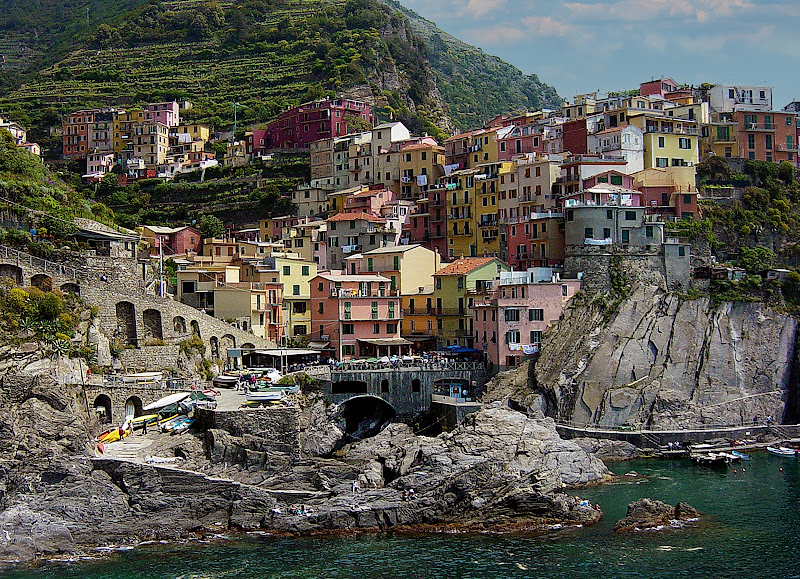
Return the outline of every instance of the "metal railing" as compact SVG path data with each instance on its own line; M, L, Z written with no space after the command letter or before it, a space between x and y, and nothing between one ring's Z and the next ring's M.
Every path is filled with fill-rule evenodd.
M395 364L389 363L358 361L344 361L334 365L331 370L331 376L341 373L356 371L380 371L384 372L391 371L486 371L486 366L480 362L474 362L452 361L445 358L440 360L406 361L398 360Z
M0 259L5 262L13 262L17 265L26 265L33 270L48 271L67 278L74 279L79 279L87 277L86 273L74 268L34 256L30 254L5 246L0 246Z
M699 426L686 428L662 426L657 425L645 427L641 425L598 425L582 424L570 421L556 421L556 426L572 429L589 433L599 433L608 432L638 434L649 433L680 432L703 432L736 431L752 428L770 428L775 429L780 426L773 423L768 424L764 421L760 421L756 423L731 424L715 423L704 424ZM784 427L795 425L779 425Z

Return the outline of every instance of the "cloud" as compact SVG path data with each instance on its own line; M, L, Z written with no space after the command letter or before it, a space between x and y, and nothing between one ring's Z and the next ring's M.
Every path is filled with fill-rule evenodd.
M619 20L640 22L666 18L670 18L701 23L708 21L710 17L729 17L742 12L752 11L757 8L764 10L747 0L620 0L609 3L567 2L563 4L575 18L597 20Z
M533 34L544 37L555 36L565 36L572 31L572 27L567 24L556 20L549 16L529 16L521 19L521 22L528 31Z
M480 18L495 10L499 11L504 9L507 0L467 0L466 5L461 8L460 13L476 19Z

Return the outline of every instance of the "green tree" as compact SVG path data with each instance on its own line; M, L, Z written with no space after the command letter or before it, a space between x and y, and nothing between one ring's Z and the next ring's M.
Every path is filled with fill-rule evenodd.
M220 237L224 236L225 230L224 224L222 222L219 218L213 215L203 215L198 222L198 226L204 238Z
M750 274L755 274L767 269L772 268L776 260L776 254L768 248L762 246L758 246L753 248L742 248L740 252L740 265Z

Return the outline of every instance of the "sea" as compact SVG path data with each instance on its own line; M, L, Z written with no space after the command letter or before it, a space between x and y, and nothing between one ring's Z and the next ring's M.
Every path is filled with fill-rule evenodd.
M262 535L213 538L180 544L151 544L124 551L98 552L98 559L67 562L43 562L34 567L8 568L0 572L0 578L116 579L145 578L215 579L220 578L407 578L412 579L445 578L495 579L508 577L565 578L781 578L800 578L800 460L758 452L747 462L723 469L697 466L687 460L646 460L609 464L612 471L620 476L635 470L641 477L623 477L619 483L571 492L601 505L605 516L599 524L583 528L553 528L541 534L455 534L415 535L375 534L344 538L278 538ZM623 534L612 533L613 523L624 516L628 502L646 497L672 503L685 501L704 513L700 521L683 527Z

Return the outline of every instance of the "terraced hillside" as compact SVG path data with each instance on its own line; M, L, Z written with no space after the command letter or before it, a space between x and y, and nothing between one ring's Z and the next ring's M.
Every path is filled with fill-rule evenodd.
M4 80L0 80L0 109L38 129L59 113L83 106L132 104L163 99L186 98L195 104L188 118L226 128L232 124L233 102L240 102L240 120L243 126L267 122L287 105L336 91L374 100L383 116L403 119L415 130L436 133L473 124L503 111L552 103L559 99L552 89L500 62L428 25L413 24L394 6L371 0L133 0L91 0L89 13L75 0L0 0L0 48L8 54ZM473 81L481 82L482 90L466 90Z

